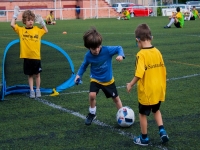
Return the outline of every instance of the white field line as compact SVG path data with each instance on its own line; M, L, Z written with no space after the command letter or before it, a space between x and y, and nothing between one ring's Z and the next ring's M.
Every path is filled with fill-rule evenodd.
M36 98L37 101L42 102L42 103L51 107L59 110L65 112L69 113L82 119L84 119L87 117L83 115L78 112L73 111L66 108L63 108L63 107L50 102L44 99L38 98ZM107 124L96 119L91 123L104 127L108 127L106 128L112 129L110 130L119 134L127 137L131 139L133 139L133 137L136 137L131 133L122 131L122 130L115 128L114 127ZM156 147L163 150L168 150L167 148L161 145L157 145L150 143L149 142L149 146L154 147Z
M188 75L180 77L172 78L166 80L168 81L178 80L188 78L199 76L200 76L200 74L195 74L191 75ZM90 91L84 90L82 91L73 92L65 93L60 93L60 95L73 94L87 93ZM122 88L126 88L126 86L117 86L118 89Z
M85 119L86 117L86 116L81 114L78 112L73 111L66 108L63 108L62 106L54 104L55 103L52 103L45 99L37 98L36 99L36 100L42 103L51 107L67 113L69 113L82 119ZM127 137L131 139L134 139L132 138L136 136L131 133L127 132L125 132L123 131L107 124L96 119L93 121L93 125L94 124L101 126L106 127L119 134ZM182 79L189 78L197 76L199 76L200 74L192 74L194 75L189 75L180 77L167 79L167 81L179 80ZM150 143L149 146L158 148L164 150L169 150L166 147L161 144L161 145ZM79 92L62 93L59 95L70 94L75 94L88 92L90 91L77 91ZM127 86L119 86L116 88L124 88Z
M48 101L44 99L38 98L36 98L37 101L42 102L42 103L56 109L62 110L61 111L69 113L82 119L84 119L87 117L83 115L78 112L73 111L66 108L61 107L63 106L57 105ZM94 124L105 127L109 128L113 131L119 134L127 137L131 139L133 139L133 137L136 136L131 133L122 131L122 130L115 128L114 127L107 124L96 119L93 121L93 125ZM167 79L167 81L178 80L192 77L199 76L200 74L192 74L194 75L189 75L180 77ZM167 150L167 148L161 145L157 145L153 144L150 143L149 145L153 147L156 147L163 150ZM62 93L62 95L65 94L73 94L89 92L90 91L78 91L78 92ZM116 88L124 88L127 86L119 86Z

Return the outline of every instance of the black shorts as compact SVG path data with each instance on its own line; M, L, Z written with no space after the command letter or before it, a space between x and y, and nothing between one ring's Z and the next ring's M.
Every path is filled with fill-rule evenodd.
M104 93L107 98L111 98L109 97L115 98L119 95L118 94L115 84L115 82L110 85L105 86L97 83L95 82L91 82L90 85L90 92L96 92L97 95L100 89L104 92Z
M176 22L178 23L174 23L174 24L177 28L181 28L180 23L181 22Z
M154 113L155 113L159 110L161 102L161 100L158 104L152 105L143 105L139 103L139 107L138 105L139 109L139 113L143 115L149 116L151 111Z
M24 59L23 70L24 68L24 74L27 75L32 75L37 74L41 72L42 72L41 63L41 61L40 60L32 59Z
M191 18L190 16L190 20L195 20L195 17L193 15Z

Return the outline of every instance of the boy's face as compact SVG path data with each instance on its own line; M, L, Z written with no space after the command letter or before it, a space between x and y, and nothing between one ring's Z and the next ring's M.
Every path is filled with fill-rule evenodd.
M34 19L28 19L25 21L25 25L28 29L29 28L33 27L34 21Z
M94 49L90 48L91 53L94 55L98 55L100 51L101 47L100 45L99 47L98 47Z

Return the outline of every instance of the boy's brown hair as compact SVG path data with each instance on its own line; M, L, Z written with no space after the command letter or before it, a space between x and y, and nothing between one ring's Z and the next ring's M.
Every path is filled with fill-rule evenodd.
M138 26L135 31L135 34L136 38L137 38L142 41L148 40L152 40L152 38L151 31L148 25L146 24L142 24L138 25Z
M27 20L35 20L35 15L32 11L28 10L27 10L23 12L22 17L22 22L25 24Z
M85 47L89 49L91 48L94 49L100 46L102 42L102 38L101 34L97 31L95 27L91 27L91 29L84 33L86 34L83 35L84 45Z

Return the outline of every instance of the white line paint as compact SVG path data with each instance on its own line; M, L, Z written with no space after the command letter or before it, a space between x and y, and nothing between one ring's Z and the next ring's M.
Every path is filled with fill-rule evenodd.
M172 78L166 80L168 81L178 80L188 78L199 76L200 76L200 74L194 74L192 75L188 75L180 77ZM60 93L60 95L73 94L79 94L83 93L87 93L90 91L84 90L82 91L73 92L65 93ZM126 88L126 86L117 86L118 89L122 88Z
M36 98L36 100L42 103L51 107L62 111L65 112L69 113L82 119L84 119L87 117L83 115L78 112L73 111L66 108L63 108L63 107L50 102L44 99L38 98ZM104 123L105 122L102 122L96 119L96 120L93 121L93 125L94 124L105 127L109 128L113 131L114 131L119 134L127 137L131 139L133 139L133 137L136 136L131 133L122 131L122 130L115 128L114 127ZM199 76L200 74L192 74L194 75L189 75L180 77L167 79L167 81L179 80L182 79L189 78L197 76ZM168 150L167 148L162 145L154 144L150 143L149 146L154 147L156 147L163 150ZM62 93L59 95L70 94L75 94L88 92L90 91L78 91L78 92ZM124 88L127 86L119 86L116 88Z
M84 119L87 117L83 115L78 112L75 112L71 110L64 108L63 107L50 102L44 99L38 98L36 98L37 101L42 102L42 103L56 109L62 110L61 111L69 113L82 119ZM133 139L133 137L136 137L131 133L122 131L122 130L115 128L114 127L107 124L96 119L91 123L104 127L106 127L119 134L127 137L131 139ZM149 146L154 147L156 147L163 150L168 150L167 148L161 145L157 145L150 143L149 142Z

